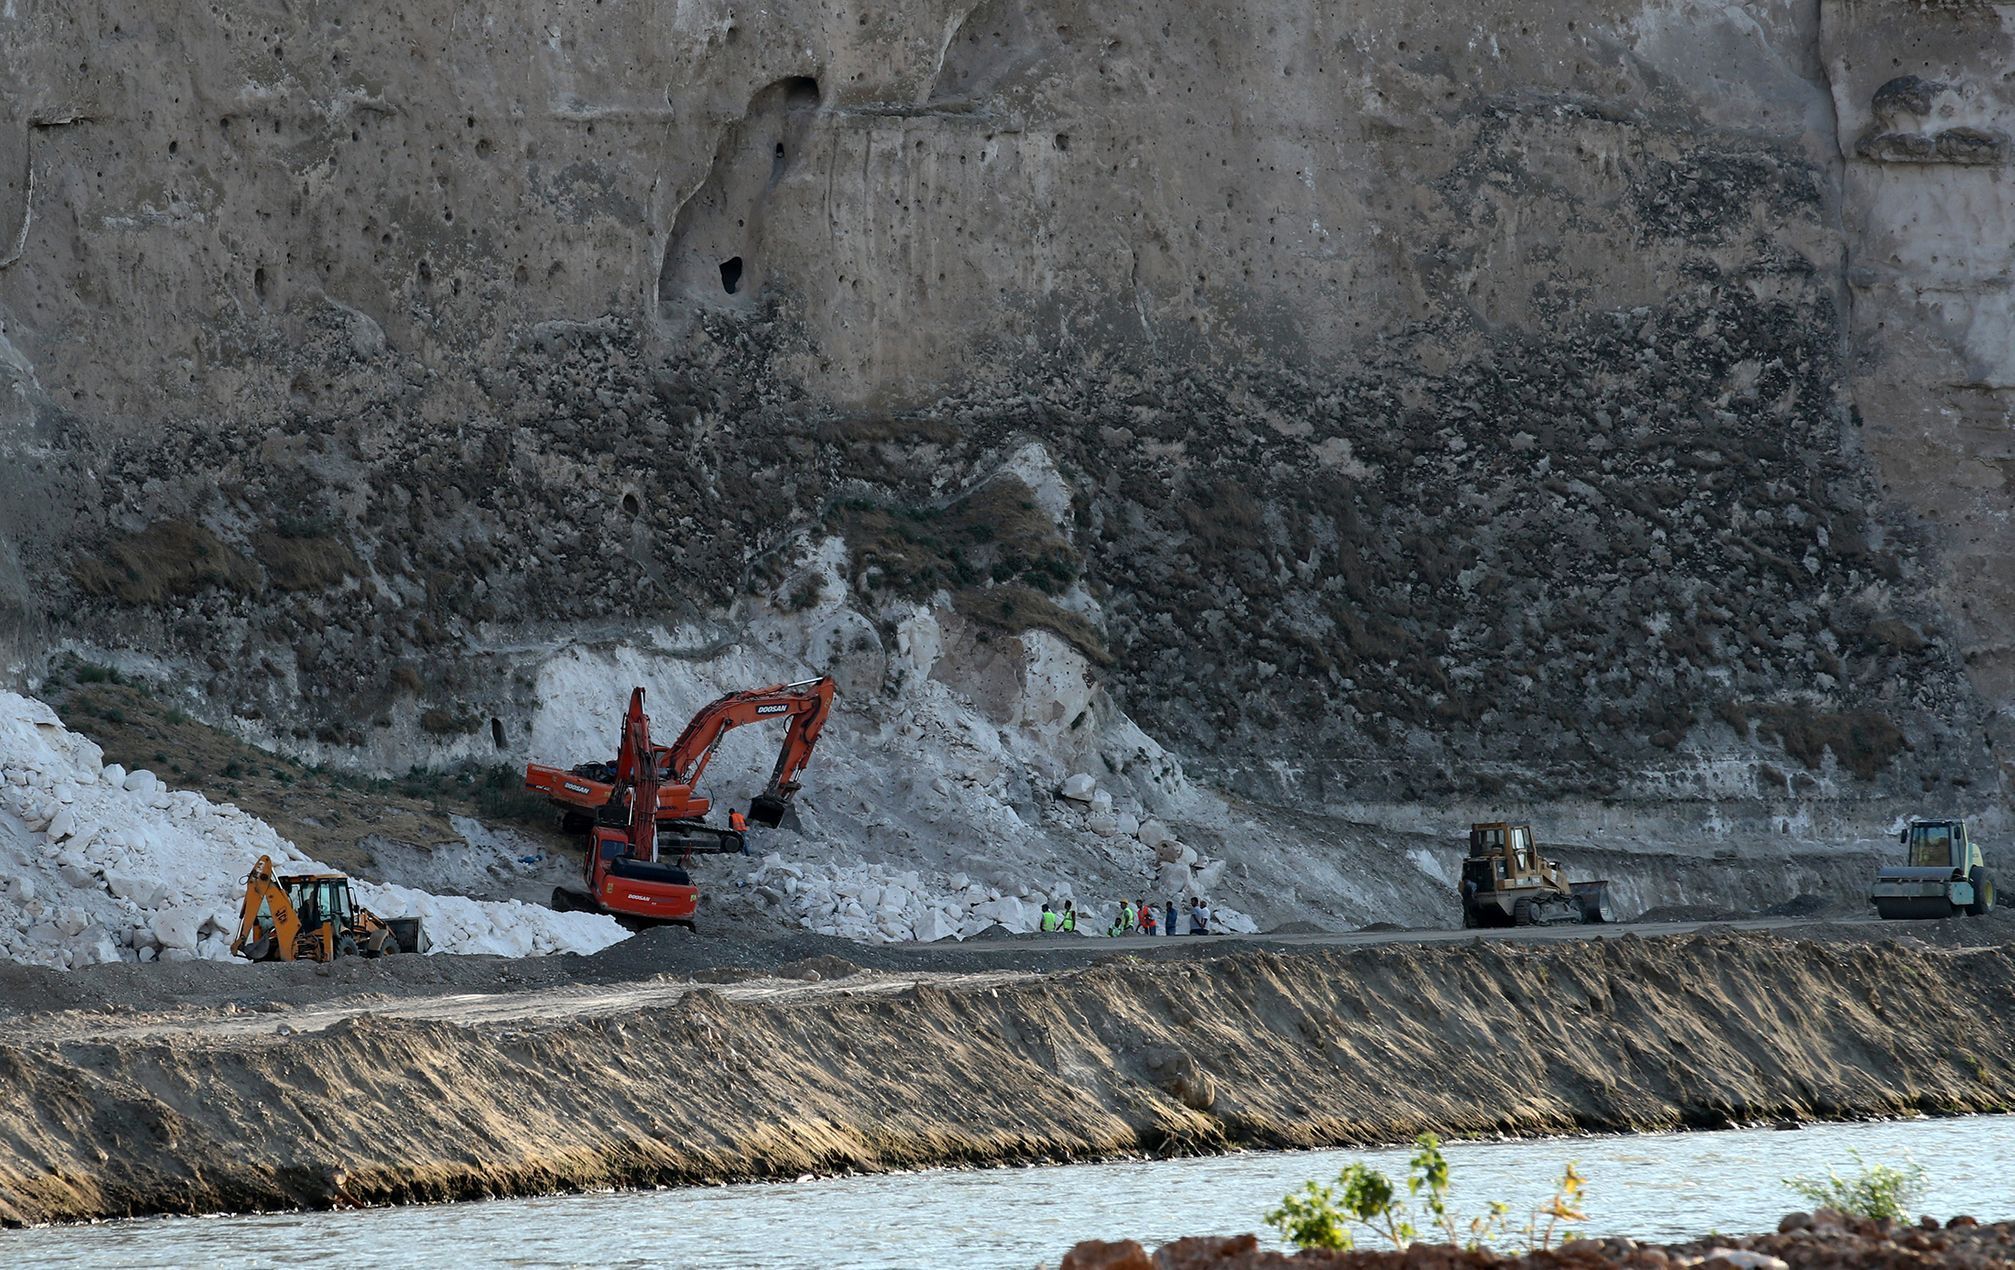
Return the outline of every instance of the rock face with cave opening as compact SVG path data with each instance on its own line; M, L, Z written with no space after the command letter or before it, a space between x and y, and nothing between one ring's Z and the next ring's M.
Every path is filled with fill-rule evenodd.
M514 683L497 632L575 623L622 629L726 612L793 542L840 529L839 504L940 505L1030 440L1065 474L1073 538L1057 569L1095 602L1105 678L1137 719L1208 772L1302 806L1401 800L1829 798L1978 811L1998 799L2015 705L2009 251L2009 38L1986 6L1633 3L1600 16L1574 4L1114 8L1060 0L879 7L606 4L554 13L421 2L254 15L183 4L9 10L0 33L0 662L27 676L56 642L144 653L238 712L364 758L385 752L380 721L452 700L457 718L509 718Z

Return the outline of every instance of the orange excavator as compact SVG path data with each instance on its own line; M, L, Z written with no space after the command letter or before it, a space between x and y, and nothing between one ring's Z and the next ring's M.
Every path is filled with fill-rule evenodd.
M686 868L692 855L745 852L743 817L734 813L726 829L704 823L712 801L696 792L699 780L725 733L744 724L786 720L786 734L768 785L752 802L746 819L772 828L781 822L830 711L835 686L829 677L727 694L696 713L671 747L652 745L643 687L634 688L615 761L564 769L535 764L526 767L525 788L545 795L561 809L566 827L587 832L583 889L557 887L552 901L558 910L585 909L645 920L692 925L698 897Z

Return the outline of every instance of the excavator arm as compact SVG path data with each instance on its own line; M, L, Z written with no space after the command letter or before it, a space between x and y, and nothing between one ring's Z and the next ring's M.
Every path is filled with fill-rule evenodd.
M746 724L782 719L787 725L770 782L751 803L750 820L775 827L798 788L798 777L809 760L829 714L835 689L829 677L730 693L703 707L688 723L672 746L638 746L636 737L648 737L648 719L643 715L642 689L634 690L614 762L567 769L538 764L526 765L525 788L544 795L569 814L584 819L613 803L625 806L648 775L663 792L655 804L660 820L704 819L708 802L693 791L725 733ZM640 756L647 751L653 758L647 765Z
M751 803L749 819L767 826L776 826L799 787L797 778L810 758L831 709L835 686L830 676L732 693L706 706L691 719L675 742L664 752L667 778L684 786L695 786L726 732L743 725L785 719L788 725L769 784Z
M649 720L644 708L646 691L641 686L634 688L624 726L616 764L616 789L629 792L630 813L626 835L631 856L649 862L656 859L656 822L655 818L661 774L656 754L649 737Z

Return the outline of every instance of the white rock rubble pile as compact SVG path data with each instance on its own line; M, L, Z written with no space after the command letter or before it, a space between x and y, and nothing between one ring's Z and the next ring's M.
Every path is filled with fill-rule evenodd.
M745 880L760 898L815 933L867 942L965 940L995 927L1014 934L1038 932L1044 903L1060 911L1067 901L1079 906L1078 935L1104 935L1118 906L1117 898L1086 903L1067 880L1055 880L1003 890L962 873L931 874L842 860L787 860L779 853L769 853ZM1219 907L1212 910L1214 932L1253 933L1257 926L1248 915Z
M266 823L230 805L215 805L197 792L170 790L155 774L105 764L99 747L67 729L44 702L0 691L0 959L70 969L99 963L227 959L240 914L245 877L260 855L270 856L279 873L324 870ZM353 885L361 903L381 916L419 916L435 952L510 956L595 952L626 937L612 919L515 903L482 902L358 880Z

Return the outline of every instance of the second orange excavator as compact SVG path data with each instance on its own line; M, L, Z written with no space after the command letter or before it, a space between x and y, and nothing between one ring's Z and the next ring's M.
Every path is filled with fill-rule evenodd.
M643 687L634 688L615 761L562 769L533 763L526 768L525 788L545 795L561 810L566 828L586 834L585 892L563 886L554 892L556 909L591 909L652 921L693 922L698 896L684 867L693 854L735 853L746 850L741 818L735 815L726 829L705 823L712 801L697 792L697 784L725 733L742 725L773 720L787 721L786 733L768 786L752 800L747 819L769 827L779 824L800 786L798 780L830 712L835 686L829 677L727 694L696 713L671 747L651 744Z

